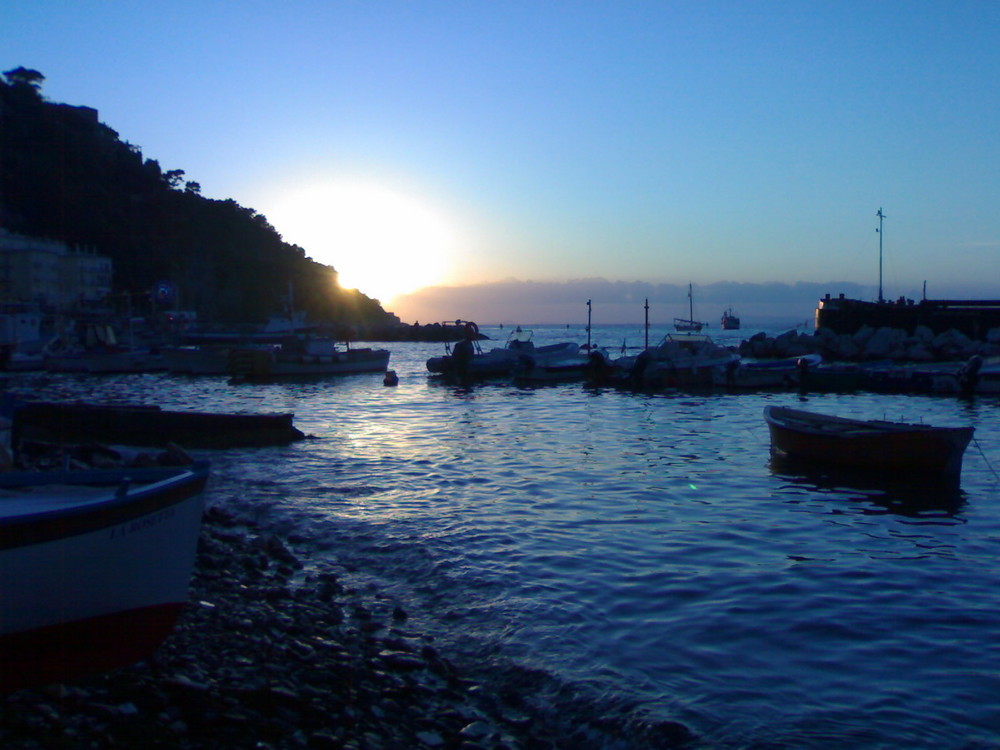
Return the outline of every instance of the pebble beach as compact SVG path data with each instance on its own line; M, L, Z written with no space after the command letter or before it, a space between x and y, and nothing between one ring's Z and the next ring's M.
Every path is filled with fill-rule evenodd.
M334 567L305 574L293 540L255 531L254 525L214 506L205 513L189 601L174 631L152 657L132 666L68 683L15 692L0 698L0 748L177 748L207 750L227 748L357 748L553 749L558 748L694 748L699 744L684 726L671 722L647 722L627 709L617 716L598 716L574 695L554 696L546 675L524 669L477 671L475 664L457 663L436 648L434 635L410 631L405 604L388 600L375 590L358 591L344 587Z

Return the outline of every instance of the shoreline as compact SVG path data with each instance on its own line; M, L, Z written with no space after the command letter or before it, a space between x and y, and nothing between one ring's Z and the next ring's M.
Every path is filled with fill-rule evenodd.
M0 696L0 746L7 748L92 748L121 747L174 748L430 748L554 750L558 748L694 748L701 744L685 726L672 721L649 721L626 707L605 717L565 686L552 692L549 677L529 668L468 664L439 652L433 635L412 631L405 608L373 592L345 588L334 563L325 563L307 575L288 541L213 505L205 511L188 601L174 631L149 659L123 669L70 682Z

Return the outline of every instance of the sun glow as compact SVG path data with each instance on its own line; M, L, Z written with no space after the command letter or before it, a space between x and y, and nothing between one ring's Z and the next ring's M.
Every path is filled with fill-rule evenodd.
M356 289L388 306L397 296L444 281L456 248L456 228L443 215L421 200L376 184L364 183L334 182L310 186L285 195L267 218L285 239L302 247L308 256L337 270L341 287Z

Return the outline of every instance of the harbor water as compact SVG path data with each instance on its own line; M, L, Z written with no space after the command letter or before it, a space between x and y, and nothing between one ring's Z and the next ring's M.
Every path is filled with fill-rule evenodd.
M268 528L292 535L304 558L342 563L354 585L371 585L403 603L415 624L438 635L441 647L485 668L542 675L525 701L557 703L569 694L604 713L625 712L684 723L712 748L997 748L1000 737L1000 399L915 395L683 392L642 393L571 383L532 388L497 382L467 387L442 383L427 374L425 359L444 353L444 344L389 344L399 385L384 387L380 373L292 383L231 384L225 376L5 374L1 383L7 392L44 399L158 404L167 409L295 413L295 425L312 438L284 447L196 452L214 462L208 502L227 505ZM798 472L771 460L763 408L773 403L840 415L976 427L957 492L924 487L851 486L832 476ZM643 345L642 328L595 327L591 340L612 350ZM534 327L536 344L587 339L584 328ZM735 344L754 330L711 332ZM502 345L508 330L483 327L495 345Z

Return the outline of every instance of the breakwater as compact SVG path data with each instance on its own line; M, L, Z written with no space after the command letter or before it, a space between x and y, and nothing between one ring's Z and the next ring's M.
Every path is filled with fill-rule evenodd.
M819 353L826 361L858 361L891 360L902 362L929 362L964 361L973 356L988 357L1000 356L1000 328L989 329L984 339L974 339L955 329L934 333L929 327L919 326L909 333L901 328L863 326L853 333L838 333L828 328L820 328L810 334L793 330L775 335L761 332L740 343L738 350L741 356L757 358L783 358Z

